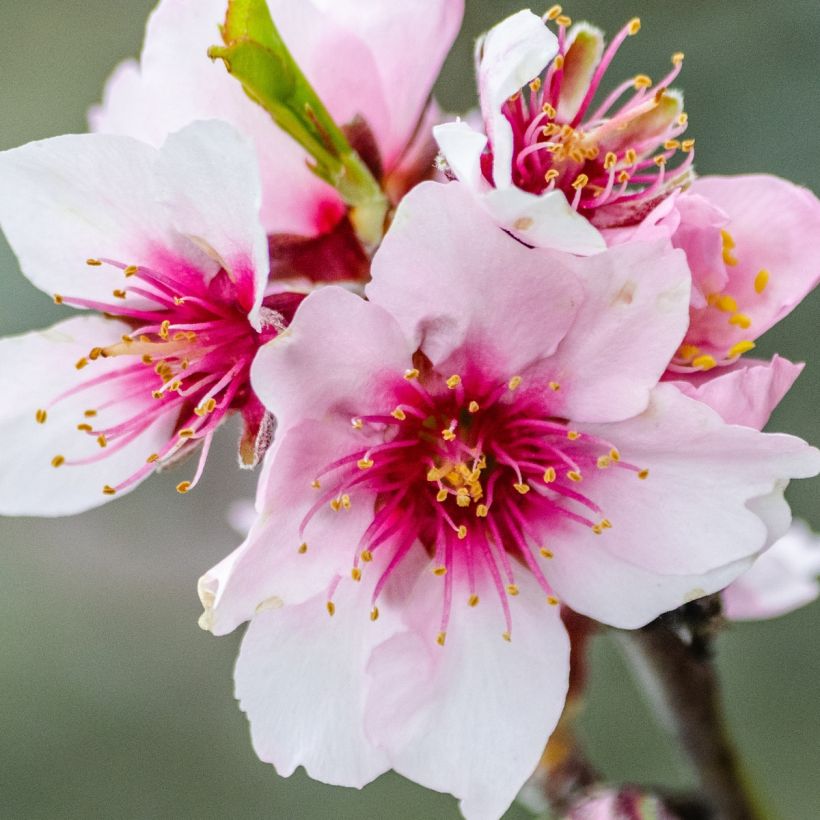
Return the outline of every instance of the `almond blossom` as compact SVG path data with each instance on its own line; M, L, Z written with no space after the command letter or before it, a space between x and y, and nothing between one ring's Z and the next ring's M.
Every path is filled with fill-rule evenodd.
M464 185L424 183L405 198L376 257L367 301L333 285L307 296L287 331L260 350L252 368L253 387L279 422L277 440L266 457L256 502L258 517L243 544L201 579L202 626L221 636L250 619L236 668L236 695L249 717L255 750L286 776L301 764L314 779L358 787L390 768L432 789L454 793L469 818L500 817L539 761L545 740L557 723L567 690L569 643L558 604L616 627L634 628L683 603L725 587L788 527L790 515L782 494L788 479L817 473L820 454L798 439L727 424L712 409L659 380L687 329L691 279L683 253L661 242L635 242L586 258L526 247L500 230Z
M4 443L0 465L0 510L3 514L58 515L83 511L132 488L157 469L200 451L194 477L178 484L185 493L199 481L214 433L228 414L239 412L245 423L240 455L246 464L254 464L272 434L270 418L249 387L250 364L260 345L276 336L304 296L268 287L267 241L259 220L260 184L253 148L225 123L197 123L168 138L160 150L127 137L103 135L61 136L0 153L0 224L29 281L61 303L85 311L50 328L0 340L0 433Z
M252 139L259 157L262 185L261 222L271 239L274 274L287 276L295 273L317 279L363 278L367 273L367 260L346 219L346 206L338 192L309 169L307 152L274 123L267 111L248 98L239 82L205 55L219 36L218 25L224 20L227 0L162 0L149 20L140 62L129 60L120 65L109 80L102 105L89 112L92 130L133 136L158 147L170 133L197 119L222 118ZM269 0L268 9L288 48L337 123L346 128L350 140L390 196L397 200L417 179L430 175L436 150L429 131L437 110L428 104L432 86L461 23L464 0L302 0ZM407 48L407 32L413 32L413 48Z
M607 245L598 229L637 223L668 195L689 180L694 154L694 140L678 140L688 125L681 95L669 88L681 70L684 54L672 55L672 69L656 83L643 74L628 79L611 90L600 103L594 104L610 65L625 40L640 30L639 18L632 19L605 48L602 31L586 23L575 24L555 5L542 19L529 11L520 11L493 27L475 47L483 134L462 121L438 126L433 129L450 174L469 185L501 225L529 244L585 254L600 252ZM557 36L546 25L547 21L557 25Z

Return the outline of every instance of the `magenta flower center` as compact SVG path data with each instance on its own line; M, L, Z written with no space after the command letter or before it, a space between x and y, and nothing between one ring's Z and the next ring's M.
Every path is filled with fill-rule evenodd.
M512 174L515 185L534 194L561 189L576 210L602 227L634 221L615 206L628 206L628 213L642 213L684 182L694 158L694 140L678 140L688 124L677 97L668 96L669 87L682 68L683 54L673 55L673 69L655 86L647 75L638 75L617 86L595 109L591 107L610 64L623 42L641 28L637 18L629 22L606 48L588 84L576 112L568 116L562 103L564 87L580 70L575 64L587 58L581 38L568 45L567 28L571 22L557 7L547 15L558 24L559 52L544 74L506 102L502 111L512 127L514 144ZM492 153L483 156L484 175L492 182ZM670 172L666 164L681 151L686 157Z
M480 578L492 578L506 621L505 639L510 637L511 619L508 597L518 595L517 573L524 571L533 574L553 606L559 603L550 586L545 561L554 556L549 546L542 541L543 533L559 522L587 528L599 535L613 525L602 509L584 490L584 477L612 468L646 477L648 472L625 462L611 443L574 430L569 423L550 412L549 402L523 389L518 375L501 385L477 376L422 376L413 369L395 387L396 406L388 415L364 415L351 420L365 440L379 438L326 467L312 484L321 494L301 524L302 551L306 551L312 517L328 504L341 515L355 503L375 503L375 514L353 556L352 577L357 580L378 551L386 551L390 559L374 587L372 617L378 617L376 602L388 578L412 549L423 548L433 559L435 576L441 576L443 603L438 643L444 643L452 601L454 573L463 573L470 589L468 603L473 606L479 603ZM330 587L328 609L333 615L332 595L338 580ZM553 382L550 386L556 393L561 387Z
M47 407L37 411L37 420L44 424L49 408L70 397L89 390L107 399L85 410L77 425L78 431L95 441L99 451L82 458L68 459L58 454L51 460L54 467L88 464L99 461L129 445L150 427L167 418L171 433L161 448L145 455L145 465L130 475L115 477L101 491L110 496L132 485L160 466L201 446L200 460L193 480L181 482L176 489L184 493L193 487L201 476L214 431L229 413L257 401L250 392L249 368L259 346L277 334L286 318L290 319L301 296L283 294L267 299L262 313L271 319L259 333L248 322L248 312L252 304L252 290L247 283L236 284L223 269L206 285L201 274L179 262L169 263L166 271L104 259L88 259L92 269L106 264L124 271L124 288L113 291L111 302L56 295L55 302L97 310L128 323L132 329L113 344L102 340L74 365L80 371L101 359L121 358L122 364L55 397Z

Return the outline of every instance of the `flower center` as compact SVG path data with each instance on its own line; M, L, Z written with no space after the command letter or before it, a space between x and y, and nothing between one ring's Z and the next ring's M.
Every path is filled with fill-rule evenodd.
M541 394L522 390L519 375L500 385L478 375L441 377L434 373L423 376L414 368L395 386L396 406L390 413L352 418L353 427L363 433L363 447L328 465L312 482L321 495L300 524L301 552L306 552L312 519L327 505L341 514L357 503L374 504L374 515L353 556L351 575L357 582L377 551L386 551L389 558L374 586L372 618L378 616L377 600L387 580L412 549L423 548L433 560L433 573L443 579L443 603L438 642L444 644L453 596L454 574L467 579L470 606L478 605L482 578L492 579L506 621L505 638L510 639L512 621L508 597L518 595L517 572L529 572L536 578L551 605L558 605L542 561L554 555L542 541L546 531L563 532L566 526L581 526L599 535L613 525L598 504L580 488L586 477L614 467L646 479L648 472L624 461L611 442L573 429L566 420L556 418ZM329 591L328 610L335 612L332 600L338 578Z
M588 80L582 66L589 61L594 39L581 28L570 43L566 32L572 21L561 13L561 6L554 6L545 17L557 25L559 52L543 75L509 99L502 110L512 128L514 144L513 181L518 187L536 194L561 189L574 208L602 228L633 223L673 190L685 184L694 158L694 140L678 140L688 125L680 96L668 89L681 70L684 54L672 55L673 69L655 86L647 75L638 75L617 86L593 112L590 108L609 66L623 42L641 28L637 17L628 23L610 43ZM483 157L485 176L491 181L492 155ZM680 153L685 156L673 171L667 170L667 163ZM587 84L577 89L579 80Z
M116 342L100 344L74 364L79 371L101 359L122 358L122 365L87 380L55 397L47 407L36 411L37 422L46 422L49 408L70 397L86 391L104 392L107 400L86 410L76 429L95 440L101 451L81 458L53 457L52 466L77 466L97 462L129 445L149 428L167 418L171 432L165 444L155 452L146 454L145 464L134 473L104 486L101 492L111 496L137 482L155 469L202 446L195 477L176 486L182 494L191 489L201 477L214 431L229 413L242 407L250 400L249 369L257 348L278 333L284 319L277 306L291 314L294 307L286 294L266 300L270 323L259 333L249 324L247 298L222 270L206 286L200 275L178 272L174 275L142 266L128 265L110 259L88 259L91 268L107 265L122 270L128 285L113 291L111 302L55 295L55 302L96 310L125 322L132 328Z

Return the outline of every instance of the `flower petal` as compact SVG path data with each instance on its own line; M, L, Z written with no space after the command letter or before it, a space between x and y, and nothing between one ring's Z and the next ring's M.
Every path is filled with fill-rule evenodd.
M680 390L683 394L706 404L719 413L726 423L748 426L759 430L764 427L773 411L784 397L804 368L804 364L795 364L782 357L775 355L771 361L744 359L715 373L699 373L687 375L677 373L669 374L668 381Z
M127 325L98 317L85 316L69 319L50 328L0 340L0 433L3 443L0 459L0 515L60 516L77 513L101 505L112 497L101 492L105 484L115 485L146 465L146 458L167 441L172 431L173 419L160 419L122 449L90 464L72 465L71 460L102 454L95 438L77 430L77 424L90 421L84 415L85 410L99 407L118 394L122 382L104 382L50 405L57 396L83 383L125 367L120 359L101 359L79 372L74 365L93 347L116 341L130 329ZM124 420L120 406L99 412L93 423L108 427ZM136 399L128 406L126 418L141 412ZM39 409L48 409L45 423L39 425L34 417ZM51 460L60 455L68 462L55 469Z
M446 184L424 183L416 187L400 204L390 230L373 261L373 280L366 288L367 298L388 310L396 318L414 347L419 345L435 366L444 366L454 352L464 356L465 344L479 345L494 353L493 370L512 376L527 365L554 352L574 317L581 297L580 288L567 256L529 249L498 229L467 189L458 182ZM460 362L449 361L456 368Z
M569 641L556 607L549 606L534 581L524 575L519 595L512 604L512 641L502 640L503 616L489 598L475 607L454 603L445 646L438 646L434 636L441 603L441 590L430 575L422 577L404 607L411 630L393 637L375 649L367 669L372 679L366 712L367 732L372 741L386 750L395 771L431 789L452 793L461 800L461 812L471 820L497 818L505 811L538 763L545 742L562 712L567 689L569 665Z
M573 26L568 33L557 114L558 118L561 122L572 122L581 105L602 55L604 46L604 36L601 30L585 22L582 22Z
M487 144L487 136L472 128L469 123L461 120L433 126L433 134L450 169L457 179L463 183L472 191L478 192L490 187L483 177L480 161L481 156Z
M282 430L307 418L321 419L332 413L346 415L348 419L381 406L376 390L380 374L392 373L399 377L412 366L412 349L393 317L379 306L368 302L339 287L330 286L310 294L300 306L288 330L259 350L252 368L251 379L258 396L276 417Z

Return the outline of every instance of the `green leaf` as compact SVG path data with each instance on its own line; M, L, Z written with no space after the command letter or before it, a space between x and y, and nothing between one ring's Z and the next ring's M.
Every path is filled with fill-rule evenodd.
M333 119L297 64L281 37L271 17L265 0L229 0L225 21L221 29L224 46L212 46L207 53L213 59L221 59L231 75L241 82L247 95L269 113L278 126L305 148L312 158L311 169L321 178L336 188L350 208L350 219L361 241L368 246L375 246L381 238L388 204L381 187Z

